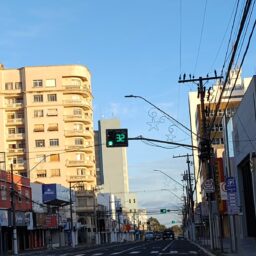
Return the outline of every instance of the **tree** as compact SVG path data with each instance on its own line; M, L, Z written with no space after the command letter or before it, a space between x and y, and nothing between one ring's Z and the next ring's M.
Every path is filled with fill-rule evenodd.
M177 236L183 233L183 231L181 227L177 225L175 225L171 227L171 229L174 233L176 237Z
M148 222L148 226L150 230L157 232L161 232L165 230L167 228L163 225L161 225L157 219L153 217L150 217L147 222Z

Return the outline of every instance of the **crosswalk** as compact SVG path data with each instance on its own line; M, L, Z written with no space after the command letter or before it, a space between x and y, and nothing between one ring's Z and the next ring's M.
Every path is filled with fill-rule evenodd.
M187 252L181 251L167 251L163 252L155 250L154 251L150 251L149 254L168 255L176 254L179 255L198 255L198 252L196 251L191 251ZM137 250L135 251L127 252L126 255L134 255L142 253L142 251ZM100 256L104 254L103 252L98 252L100 253L94 253L89 256ZM120 252L117 252L113 253L108 255L116 255L120 254ZM87 254L77 254L73 256L84 256Z

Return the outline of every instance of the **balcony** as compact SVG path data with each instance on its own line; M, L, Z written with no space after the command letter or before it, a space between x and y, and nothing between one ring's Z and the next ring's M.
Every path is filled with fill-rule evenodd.
M90 175L76 175L72 176L68 176L68 182L94 182L96 181L95 177L94 177Z
M69 137L76 136L81 136L87 138L92 138L93 135L92 132L85 130L87 131L79 130L66 130L65 132L65 136L68 136L66 137L71 136Z
M21 163L13 164L13 167L14 171L18 171L26 169L27 166L25 161L24 163Z
M73 122L78 121L83 122L87 124L88 124L92 123L92 119L87 116L77 115L65 115L64 117L64 121L69 122Z
M89 101L85 100L79 100L65 99L67 100L63 100L63 105L65 106L74 107L78 106L76 107L82 107L86 109L86 110L90 110L91 108L91 103Z
M16 149L12 148L9 148L8 151L8 153L15 154L20 153L24 154L22 153L25 153L25 148L14 148Z
M85 161L83 160L68 160L66 164L66 166L71 167L76 167L85 166Z
M68 93L72 92L73 93L79 93L84 94L90 96L91 94L90 90L88 90L87 86L83 85L75 85L69 84L71 85L63 85L63 86Z
M16 118L12 119L7 119L7 125L19 125L24 124L24 118Z
M13 134L8 134L7 139L8 140L21 140L25 138L25 134L23 133L17 133Z
M18 102L16 103L6 103L5 106L7 108L12 108L16 109L17 108L22 108L23 107L23 103Z

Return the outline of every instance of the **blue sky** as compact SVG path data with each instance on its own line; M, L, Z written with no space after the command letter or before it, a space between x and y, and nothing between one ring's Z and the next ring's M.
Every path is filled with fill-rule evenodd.
M152 116L157 120L162 117L160 113L155 114L147 103L139 99L123 98L127 94L141 95L189 127L188 92L196 89L196 85L180 85L177 81L180 73L190 73L196 76L204 76L208 73L212 75L215 68L220 73L224 60L230 28L230 19L236 0L216 0L212 1L200 0L79 0L60 0L56 1L48 0L26 1L13 0L0 2L1 13L0 62L8 68L37 65L80 64L88 67L92 75L92 84L94 99L94 111L95 129L98 120L102 118L120 118L123 128L128 128L130 137L141 135L154 139L165 140L171 137L174 141L190 144L190 136L173 126L171 122L165 119L151 130ZM140 206L150 209L171 208L176 206L179 200L168 191L161 191L167 188L181 196L182 192L176 184L160 173L152 171L159 168L180 182L183 171L187 169L185 158L173 158L173 155L192 153L187 149L181 148L165 149L146 144L140 141L130 141L128 151L128 162L131 191L144 191L138 193ZM255 49L251 46L243 70L244 76L252 76L255 72ZM179 219L180 216L170 214L157 216L163 223L169 225L172 219ZM203 19L204 24L202 33Z

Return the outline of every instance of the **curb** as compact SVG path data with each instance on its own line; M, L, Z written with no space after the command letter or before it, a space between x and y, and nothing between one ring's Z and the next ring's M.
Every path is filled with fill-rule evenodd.
M199 248L205 253L210 256L216 256L216 254L214 254L203 247L196 243L190 240L190 242Z

